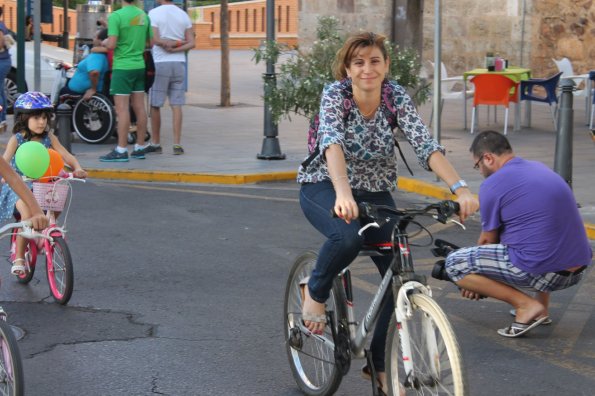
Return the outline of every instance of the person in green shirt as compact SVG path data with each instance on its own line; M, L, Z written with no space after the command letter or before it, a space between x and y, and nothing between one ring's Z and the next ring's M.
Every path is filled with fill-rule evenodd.
M147 114L145 108L145 63L143 54L146 48L151 46L153 34L149 18L146 13L134 4L135 0L123 0L123 7L112 13L108 20L108 37L103 44L108 48L114 50L110 93L114 98L117 120L118 144L116 148L105 156L100 157L101 162L129 162L127 143L127 137L130 125L130 117L129 108L131 104L137 119L137 140L130 157L138 159L145 159L144 140L147 129Z

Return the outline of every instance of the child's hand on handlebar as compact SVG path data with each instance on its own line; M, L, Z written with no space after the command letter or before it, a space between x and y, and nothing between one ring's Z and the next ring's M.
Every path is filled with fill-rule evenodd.
M87 172L81 168L77 169L76 168L73 172L73 176L77 178L85 179L87 176Z
M32 222L32 228L38 231L42 230L48 227L49 225L49 220L47 216L43 213L33 214L29 219L26 219Z

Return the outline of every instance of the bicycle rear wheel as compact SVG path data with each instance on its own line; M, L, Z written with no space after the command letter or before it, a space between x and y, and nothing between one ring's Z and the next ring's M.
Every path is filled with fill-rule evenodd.
M412 395L450 395L463 396L469 394L459 346L452 328L445 314L435 301L425 294L411 294L409 298L412 305L413 315L407 322L411 347L411 357L403 356L399 338L399 332L395 315L391 318L386 346L386 358L387 380L389 387L389 395L395 396ZM413 372L406 373L403 363L407 358L412 362Z
M316 254L312 252L306 252L297 258L290 272L286 287L284 305L284 328L287 354L293 377L301 390L308 395L329 395L334 393L342 381L342 375L336 363L332 346L333 338L329 323L326 327L324 334L320 337L312 335L308 336L300 331L299 325L303 325L302 318L302 299L300 281L309 276L316 262ZM335 292L331 290L331 294L327 302L327 311L337 312L338 300Z
M0 395L20 396L24 394L24 377L20 353L16 339L9 324L0 318Z
M46 270L50 291L55 301L60 304L64 305L68 303L73 291L73 268L72 259L67 245L63 237L53 236L53 242L46 242Z
M25 254L24 256L26 269L24 273L16 276L18 282L24 284L29 283L32 279L34 274L37 257L37 246L35 240L27 240L25 247ZM16 236L17 230L13 230L11 237L11 262L14 261L14 256L16 249Z

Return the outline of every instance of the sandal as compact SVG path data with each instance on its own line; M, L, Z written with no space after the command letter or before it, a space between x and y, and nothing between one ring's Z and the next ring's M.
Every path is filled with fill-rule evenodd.
M552 319L548 317L540 324L545 325L551 325L552 323ZM516 317L516 309L512 308L509 312L511 316Z
M13 261L13 264L11 268L11 274L17 276L23 275L26 271L27 269L25 265L23 264L16 264L20 262L25 263L25 260L22 258L18 258Z
M362 377L363 378L367 380L372 381L372 378L371 371L368 365L364 365L361 369L361 373ZM376 394L379 396L386 396L387 394L383 388L381 383L380 382L379 377L378 379L377 377L376 382L378 385Z
M529 323L525 323L513 322L509 327L501 329L497 331L499 335L506 337L513 338L519 337L525 334L534 328L540 325L549 318L545 315L544 317L530 321Z
M308 312L304 312L302 308L302 320L307 321L325 324L327 323L326 312L323 314L316 314ZM309 277L302 279L299 284L301 290L302 306L305 301L305 296L308 280L309 282Z

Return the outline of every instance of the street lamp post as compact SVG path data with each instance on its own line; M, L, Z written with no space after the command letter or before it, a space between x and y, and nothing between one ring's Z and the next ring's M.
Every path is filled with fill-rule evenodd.
M258 159L276 160L285 159L285 154L282 155L278 138L278 127L273 121L270 106L267 102L268 93L272 87L276 85L275 66L273 61L269 59L266 64L266 72L263 76L264 80L265 104L264 109L264 137L261 151L257 156ZM274 0L266 0L266 40L270 45L275 39Z

